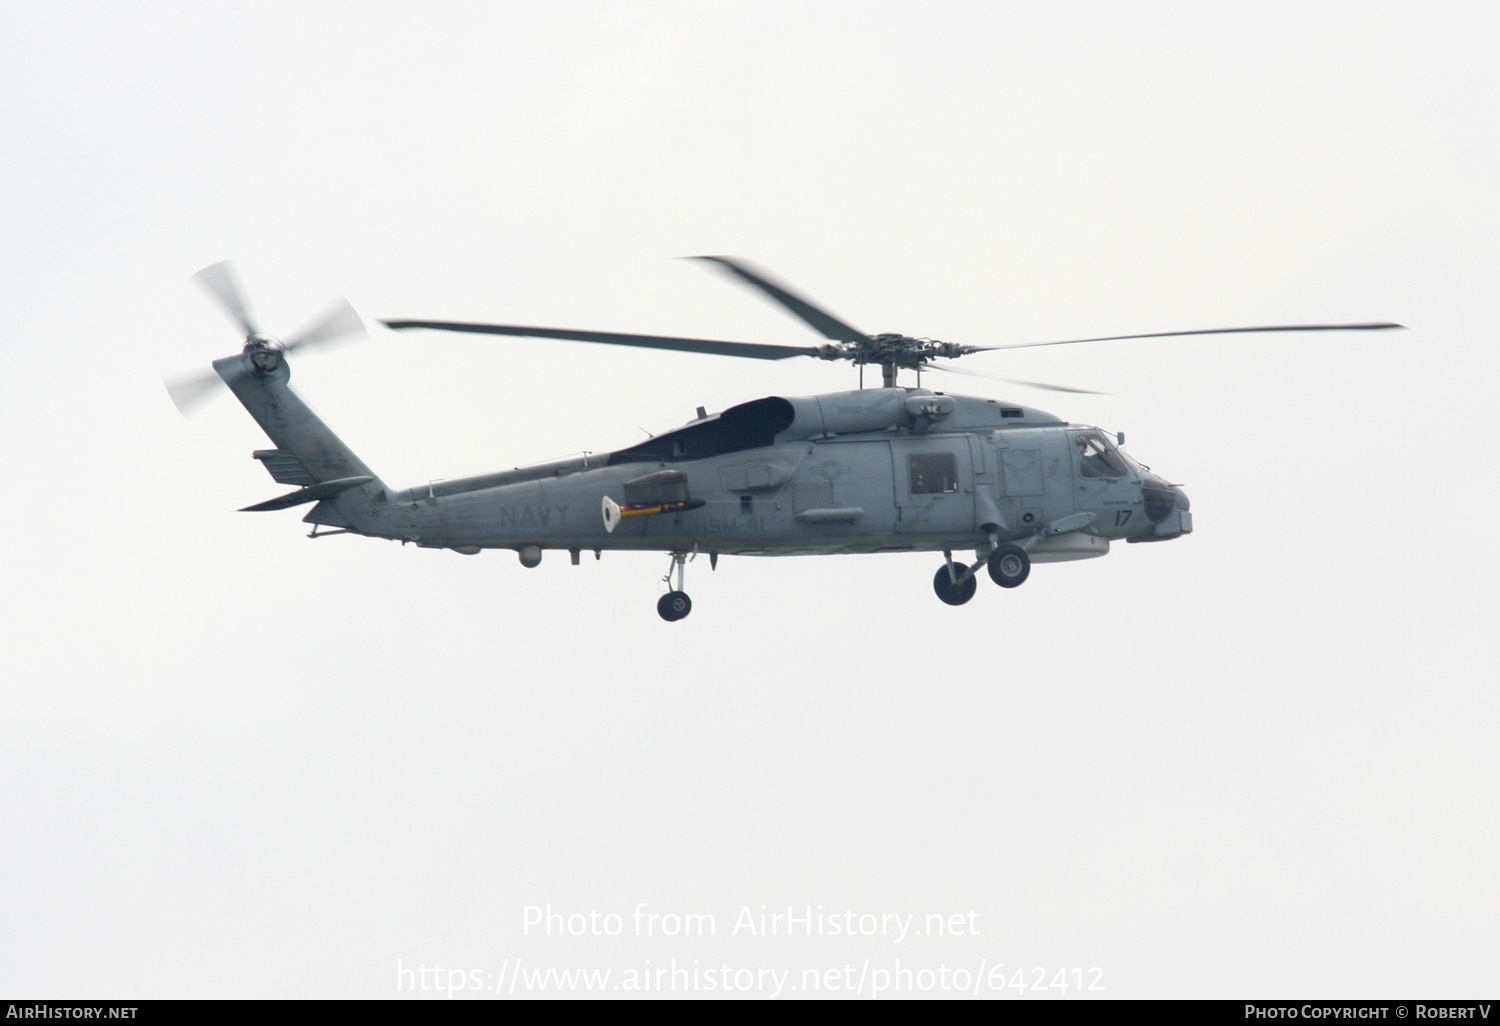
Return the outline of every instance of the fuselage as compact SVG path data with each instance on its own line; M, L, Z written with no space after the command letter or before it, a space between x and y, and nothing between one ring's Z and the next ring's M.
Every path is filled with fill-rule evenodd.
M957 550L1031 537L1031 560L1043 562L1104 556L1113 540L1167 540L1192 530L1186 495L1124 455L1105 432L1017 404L910 388L881 388L803 397L759 399L701 419L627 449L393 492L378 482L319 503L305 518L313 523L470 554L488 548L527 550L640 550L747 555L779 555ZM675 503L694 507L605 524L604 500L641 509ZM1067 518L1088 524L1045 539L1033 537Z

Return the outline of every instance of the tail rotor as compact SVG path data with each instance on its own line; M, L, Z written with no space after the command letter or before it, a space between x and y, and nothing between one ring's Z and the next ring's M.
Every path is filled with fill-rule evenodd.
M245 332L243 373L269 372L278 366L285 354L300 349L306 351L367 334L364 323L352 306L341 297L321 316L297 333L284 340L278 340L261 333L255 324L230 262L225 261L203 268L192 278L212 296L235 324ZM165 381L166 389L174 405L185 415L224 384L219 372L211 369L207 372Z

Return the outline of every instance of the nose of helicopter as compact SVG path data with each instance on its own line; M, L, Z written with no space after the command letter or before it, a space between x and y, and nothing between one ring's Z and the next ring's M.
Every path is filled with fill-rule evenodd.
M1141 475L1141 487L1145 514L1152 524L1158 524L1165 520L1177 506L1179 494L1185 509L1187 502L1187 494L1155 474L1147 472Z
M1148 472L1141 475L1141 486L1144 511L1153 528L1142 540L1173 538L1192 531L1190 501L1184 489Z

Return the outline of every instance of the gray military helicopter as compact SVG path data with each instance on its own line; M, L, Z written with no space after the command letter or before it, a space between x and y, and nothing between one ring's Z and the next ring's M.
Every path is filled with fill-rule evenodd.
M671 558L657 612L668 622L683 619L693 606L684 589L685 564L698 554L755 556L931 551L944 556L932 582L939 600L957 606L973 598L982 569L1001 588L1025 583L1032 564L1101 557L1113 542L1162 542L1192 533L1188 495L1122 451L1123 438L1018 403L950 394L919 387L922 369L948 369L935 362L992 350L1170 336L1283 331L1376 330L1402 327L1391 323L1292 325L1154 333L996 346L969 346L897 334L866 335L734 259L702 257L777 302L830 340L817 346L793 346L508 325L406 320L384 321L395 330L428 329L600 343L767 360L802 357L853 362L860 370L860 389L815 396L758 398L711 415L700 407L689 423L623 449L398 490L381 480L289 390L287 355L365 331L357 314L343 302L311 328L280 342L258 331L227 263L212 265L195 276L247 334L242 352L214 361L211 373L167 386L183 411L221 382L229 387L276 447L253 452L277 482L297 489L244 509L264 512L314 503L302 520L315 526L310 538L347 533L475 554L486 548L515 550L523 566L536 567L547 549L566 550L576 566L583 551L638 550L665 552ZM881 388L863 388L866 365L880 366ZM918 387L897 385L901 370L916 371ZM1037 382L1012 382L1062 392L1085 391ZM953 551L974 551L973 562L955 561Z

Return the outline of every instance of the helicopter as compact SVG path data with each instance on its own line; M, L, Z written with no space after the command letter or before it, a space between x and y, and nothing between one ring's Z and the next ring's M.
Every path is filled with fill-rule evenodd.
M536 568L547 550L566 551L577 566L584 551L657 551L670 557L656 611L667 622L682 620L693 608L684 586L686 563L705 553L713 569L721 556L785 556L925 551L943 555L931 583L938 600L955 607L973 599L982 573L1005 590L1022 585L1036 564L1103 557L1114 543L1164 543L1193 533L1188 494L1123 451L1124 438L1018 403L921 388L922 370L955 370L937 363L987 351L1104 341L1209 334L1393 329L1395 323L1313 324L1180 331L990 346L965 345L893 333L866 335L739 260L717 256L699 258L771 298L826 338L821 345L796 346L510 325L424 320L386 320L390 330L437 330L597 343L766 360L802 357L856 364L860 388L825 395L760 397L711 414L700 406L690 422L625 448L397 490L381 479L290 391L287 355L365 332L363 320L342 300L310 328L282 341L258 331L229 264L213 264L194 276L246 335L241 352L213 361L211 372L167 385L183 413L221 383L230 389L275 445L252 453L276 482L296 490L243 508L262 513L310 504L311 538L348 533L472 555L487 549L512 549L524 567ZM1075 393L1087 390L1003 378L1032 388ZM864 388L865 367L879 366L881 385ZM917 386L898 385L900 371L916 371ZM972 561L954 559L954 552L973 551Z

